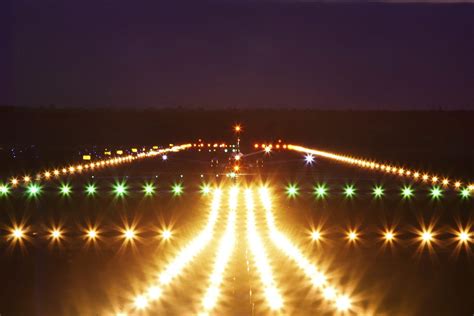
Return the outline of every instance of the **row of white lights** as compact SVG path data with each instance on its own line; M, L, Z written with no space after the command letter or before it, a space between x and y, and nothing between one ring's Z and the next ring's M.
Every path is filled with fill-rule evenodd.
M312 155L319 156L340 162L366 169L379 171L418 181L435 184L440 184L446 187L451 187L457 190L461 189L464 184L460 181L453 181L446 177L442 177L438 175L433 175L428 173L397 166L389 163L383 163L372 160L362 159L314 149L307 148L302 146L289 144L286 149ZM466 186L469 190L474 191L474 183L468 183Z
M86 171L91 171L107 167L111 167L125 163L131 162L140 159L152 157L159 155L163 155L169 152L178 152L192 147L192 144L184 144L182 145L178 145L167 148L156 150L152 150L148 152L143 152L136 155L130 155L122 157L111 158L102 160L98 160L90 163L82 164L76 164L65 167L48 170L36 174L36 176L26 175L19 177L13 177L8 181L14 187L20 184L27 184L33 181L49 180L63 176L78 174L80 174Z

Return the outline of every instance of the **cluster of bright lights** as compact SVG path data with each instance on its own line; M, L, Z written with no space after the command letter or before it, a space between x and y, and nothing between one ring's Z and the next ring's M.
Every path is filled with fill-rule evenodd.
M219 243L217 254L209 280L209 285L206 291L202 302L203 308L206 313L214 309L218 301L220 295L223 278L224 273L227 267L235 245L236 239L236 234L235 230L236 222L237 192L231 194L231 199L229 205L230 210L227 221L225 232Z
M434 185L438 184L445 188L449 188L450 187L457 190L461 190L464 184L460 181L453 181L447 178L436 175L431 175L427 173L396 166L392 164L383 163L372 160L361 159L319 150L307 148L302 146L294 145L289 144L286 149L303 153L307 155L312 155L326 158L370 170L374 170L390 174L396 175L416 181L421 181L425 183L430 183ZM470 191L474 191L474 183L465 185L465 188Z
M272 204L270 194L267 188L263 187L259 190L260 194L260 198L265 214L267 226L270 233L270 237L276 247L282 251L286 255L297 264L297 265L311 281L311 284L319 289L323 295L325 299L333 303L338 311L346 311L351 309L351 299L346 295L339 292L334 286L330 285L325 274L307 259L298 247L296 246L282 233L277 228L272 210ZM313 232L313 240L319 240L321 236L320 232Z
M264 296L271 310L280 310L283 306L283 299L273 277L273 273L262 241L257 230L254 209L254 203L251 189L247 189L245 193L247 213L247 239L250 250L262 284L264 289Z
M265 143L257 144L259 143L254 144L254 148L257 149L261 148L262 149L269 152L273 149L287 149L287 146L289 145L283 144L281 140L277 140L279 141L275 144L271 143Z
M184 145L171 146L168 148L153 150L146 152L139 153L135 155L131 155L120 157L116 157L108 159L100 160L84 164L77 164L50 170L46 170L37 174L34 176L26 175L22 177L14 177L9 180L10 185L14 187L22 183L26 185L30 184L33 181L49 180L61 177L62 176L68 176L76 174L80 174L86 171L92 171L108 167L113 167L125 163L132 162L136 160L160 155L164 157L169 152L177 152L191 148L193 144L182 144Z
M158 276L157 281L153 282L153 283L144 294L136 296L133 302L133 308L135 309L142 310L148 307L150 303L160 298L163 288L171 283L182 272L213 238L215 226L220 212L221 198L222 193L220 189L215 189L213 192L213 197L210 214L206 225L202 231L188 244L181 250L178 254L164 269ZM231 196L233 194L231 190Z

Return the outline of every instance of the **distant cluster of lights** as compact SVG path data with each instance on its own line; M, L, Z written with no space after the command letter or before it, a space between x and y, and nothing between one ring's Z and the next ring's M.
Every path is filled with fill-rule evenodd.
M266 153L270 153L271 151L275 149L278 150L283 149L287 149L289 145L282 143L282 140L278 140L277 143L255 143L254 145L254 149L258 150L258 149L262 150Z
M319 150L307 148L302 146L288 144L287 149L307 154L305 155L318 156L370 170L375 170L389 174L398 175L398 176L416 181L420 181L424 183L430 183L433 185L439 185L445 188L451 188L458 190L465 188L470 191L474 191L474 183L463 184L461 181L454 181L448 178L402 167L399 167L392 164L383 163L372 160L361 159Z
M325 199L329 197L330 193L330 187L325 183L318 183L313 188L313 192L312 192L317 199ZM438 185L433 185L428 192L428 196L433 200L439 200L444 197L445 189ZM347 184L342 187L341 194L346 198L351 199L357 196L358 190L354 184ZM416 191L411 185L405 185L400 189L399 194L402 199L409 200L414 198ZM297 197L300 193L300 187L295 183L290 183L285 186L285 191L288 197L293 198ZM374 199L382 199L386 194L385 188L381 185L375 185L371 190L371 194ZM462 188L458 193L459 197L464 200L470 199L474 193L467 188Z
M191 144L185 144L181 145L171 146L168 148L139 153L135 155L131 155L106 159L83 164L76 164L65 167L43 171L33 176L31 175L25 175L21 177L13 177L8 182L10 186L15 187L21 184L27 185L33 182L52 180L64 176L68 176L82 173L88 171L92 171L102 169L108 167L112 167L131 162L140 159L154 157L160 155L164 158L166 157L166 153L171 152L177 152L188 149L193 146ZM5 190L5 184L3 184L3 190Z

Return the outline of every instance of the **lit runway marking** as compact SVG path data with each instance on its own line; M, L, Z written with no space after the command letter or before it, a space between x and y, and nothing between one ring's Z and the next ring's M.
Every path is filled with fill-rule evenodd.
M218 301L220 295L223 276L230 260L236 241L236 214L238 195L238 187L231 188L229 207L230 211L228 217L225 232L219 243L216 257L209 281L209 286L205 293L202 303L204 311L199 315L207 315L210 311L214 309Z
M212 239L216 223L219 215L221 204L221 197L222 193L220 189L215 189L214 191L210 214L205 228L201 231L197 237L193 239L190 243L181 250L178 254L166 267L158 276L158 282L156 282L149 287L147 292L136 297L133 302L134 308L139 310L143 310L147 308L151 302L159 299L164 287L170 284L192 261Z
M292 260L293 260L310 280L312 285L320 289L325 299L334 303L337 310L342 311L348 311L351 307L351 301L349 297L343 294L339 294L337 289L329 284L325 275L303 255L303 254L284 234L280 232L276 226L272 210L271 198L267 188L260 188L260 196L261 202L265 211L267 227L270 233L270 238L278 249L279 249Z
M262 284L264 289L264 296L271 310L280 310L283 306L283 300L279 290L275 283L272 270L266 252L265 248L257 230L255 218L253 197L251 189L247 189L245 193L247 213L247 240L254 263L256 267Z

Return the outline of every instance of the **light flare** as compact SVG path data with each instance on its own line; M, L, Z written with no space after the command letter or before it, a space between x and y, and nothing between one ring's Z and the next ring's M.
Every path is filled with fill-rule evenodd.
M283 306L283 299L273 277L273 272L262 241L257 230L254 209L254 203L251 189L247 189L245 192L245 196L247 212L247 239L254 264L257 270L264 289L264 296L271 310L280 310Z
M148 287L149 290L144 294L137 296L134 300L134 308L143 309L147 308L151 302L156 300L160 297L164 287L168 285L179 275L183 272L183 271L213 238L216 223L220 212L222 191L216 188L213 192L213 199L211 203L211 210L206 225L200 233L183 248L179 252L176 257L172 259L158 275L156 280ZM230 199L236 199L237 192L231 190ZM138 297L141 299L137 302L141 303L136 305ZM141 304L145 302L147 304Z
M236 214L237 202L236 195L232 193L229 205L229 213L224 234L219 243L217 254L214 264L214 266L209 279L209 285L206 291L202 302L203 308L206 312L208 312L215 308L216 305L220 296L221 288L223 280L223 276L227 267L235 245L236 234L235 230L236 222Z
M261 203L265 211L266 222L270 237L275 246L296 263L310 281L312 285L320 290L324 298L333 304L336 310L343 312L351 309L352 307L351 299L346 294L339 294L339 292L334 286L330 284L326 275L315 265L310 262L298 247L291 242L284 234L279 231L276 225L272 209L272 204L270 194L268 189L264 187L259 189Z

